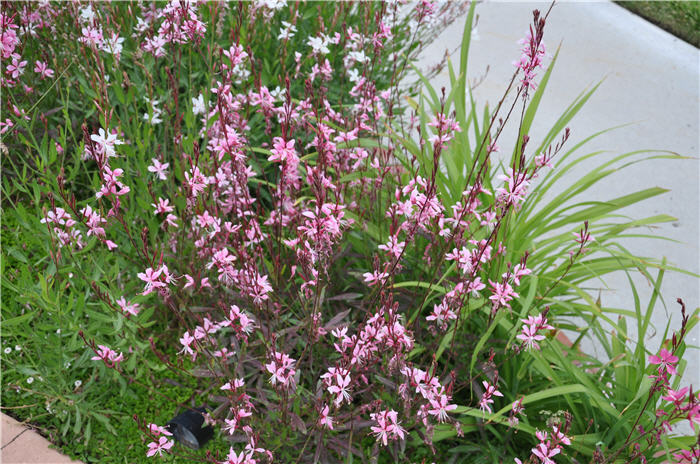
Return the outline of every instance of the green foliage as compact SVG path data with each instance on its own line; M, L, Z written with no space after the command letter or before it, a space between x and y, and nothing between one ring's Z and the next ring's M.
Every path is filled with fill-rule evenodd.
M696 47L700 47L700 4L696 1L666 1L662 2L650 1L618 1L617 3L622 6L641 16L647 20L666 30Z
M626 238L643 237L664 240L661 236L637 231L675 219L665 214L636 219L626 217L621 210L667 191L660 188L650 188L609 200L592 202L587 198L591 190L604 184L605 178L631 165L653 159L682 159L677 153L640 151L621 154L610 160L598 161L601 152L585 153L586 144L612 128L586 138L556 157L554 168L538 178L521 209L511 212L499 236L508 251L491 273L494 280L506 269L506 263L515 262L528 252L527 266L534 271L522 284L511 314L499 313L493 321L488 315L490 306L479 300L472 301L435 347L421 347L416 353L434 353L434 359L476 382L488 347L496 349L495 359L504 396L501 409L489 414L468 406L458 407L465 438L452 441L450 454L477 463L474 452L483 453L483 442L493 444L490 455L478 462L508 462L514 457L527 458L527 450L536 445L535 431L545 429L553 411L572 413L572 447L560 457L569 463L582 456L589 460L597 449L607 454L619 450L638 419L646 431L654 426L654 406L644 409L654 370L647 360L650 350L644 345L650 330L651 313L658 307L660 283L666 270L679 271L659 259L633 255L622 244ZM429 134L427 123L436 113L453 114L462 129L443 153L437 176L437 189L444 205L456 204L475 177L473 169L487 159L486 147L494 136L490 124L494 113L487 107L479 111L466 80L470 34L474 7L466 20L458 69L448 60L451 87L441 99L428 80L420 75L422 91L408 102L417 113L421 134ZM612 272L639 273L654 284L654 293L646 308L642 310L633 280L629 279L635 309L605 307L590 294L586 287L594 279L602 281ZM517 320L540 312L549 305L549 316L576 338L573 347L552 339L539 351L519 355L513 361L510 352L522 325ZM489 189L498 186L497 175L518 162L523 138L533 125L558 55L558 50L522 113L516 145L511 159L497 163L493 159L482 183ZM541 141L530 140L527 146L535 156L553 146L599 84L575 97ZM442 285L457 274L454 266L441 270L437 281L424 267L425 280L396 283L393 288L428 288L415 296L422 304L411 319L419 318L425 307L447 291ZM432 156L410 136L398 130L389 134L406 155L401 160L407 168L415 158L420 174L429 178L433 168ZM691 436L679 438L664 437L662 446L645 453L650 462L663 462L669 455L653 457L654 452L690 445L695 438ZM595 238L586 254L578 255L573 235L584 227L584 221ZM584 337L604 348L608 361L598 360L578 350ZM507 418L512 403L522 397L527 417L511 429ZM444 425L435 432L435 443L456 436L453 426ZM475 403L467 388L455 391L454 402ZM572 181L563 177L584 162L589 167L585 173ZM636 342L628 337L626 318L636 320ZM448 356L454 331L456 357ZM493 111L504 114L504 98ZM698 323L698 309L691 318L691 327ZM656 393L650 404L657 405L660 395ZM673 328L666 327L665 338ZM414 263L422 265L418 255ZM677 388L682 372L675 380Z
M182 379L174 380L172 373L167 371L155 372L148 380L149 385L134 383L122 388L120 382L96 378L74 389L65 399L74 402L69 406L63 403L61 398L52 400L47 396L36 394L50 388L48 379L37 379L30 385L26 385L25 376L11 369L4 373L3 385L8 385L3 394L4 406L15 405L4 411L36 427L67 455L86 463L128 464L145 461L146 438L137 428L133 416L152 418L155 423L164 424L180 412L180 405L200 404L195 392L196 386L191 383L181 384ZM229 446L223 437L217 434L205 448L195 453L179 446L175 449L176 455L166 461L177 464L192 462L193 457L202 457L208 452L226 454ZM35 392L25 391L31 386ZM47 398L47 403L42 403L41 398ZM18 392L14 385L21 386ZM61 381L58 376L54 380Z
M140 462L145 455L143 441L131 417L134 413L165 424L175 405L162 401L155 391L177 394L176 390L161 383L168 371L150 352L149 334L159 334L154 343L158 349L174 345L181 333L163 307L147 303L138 295L131 302L142 304L138 317L127 317L97 297L98 292L115 297L139 293L142 283L134 281L134 272L146 266L139 252L140 238L118 229L109 232L120 247L111 254L92 236L83 250L58 249L46 224L39 221L53 204L65 208L74 199L76 211L90 203L102 182L93 162L82 160L87 134L95 133L99 127L120 127L129 139L120 147L122 166L132 189L155 196L182 182L184 169L179 157L171 156L176 132L184 134L180 142L188 154L200 144L199 125L189 103L202 92L206 101L211 101L211 84L222 62L214 44L230 42L236 28L242 43L255 58L259 84L274 88L288 85L282 78L296 67L294 51L308 48L307 38L343 23L358 30L367 18L373 18L388 5L378 2L358 6L313 1L267 19L258 14L252 22L239 20L251 16L252 3L243 2L222 7L212 4L200 9L201 20L210 26L200 46L168 46L168 57L157 59L139 49L138 39L126 33L122 56L101 54L97 64L86 56L76 28L77 5L67 5L53 21L54 35L48 27L37 31L36 39L22 42L22 56L31 60L22 81L33 86L35 92L3 88L3 107L14 105L25 110L30 119L16 118L14 129L0 136L3 166L2 187L2 258L0 262L2 309L2 348L11 350L2 354L3 407L21 419L39 425L54 442L62 444L69 454L91 462ZM125 219L133 231L144 231L148 243L163 241L165 235L156 217L139 213L151 209L149 195L134 195L123 199ZM80 335L125 354L124 377L91 358L95 355ZM95 12L119 18L121 31L133 31L136 24L135 5L117 3L94 5ZM385 52L416 56L420 42L409 35L407 27L397 27L397 35ZM153 157L161 157L171 163L168 185L153 185L145 173ZM330 101L339 101L355 85L344 77L325 84ZM387 86L395 70L387 58L373 67L372 75L379 87ZM298 8L297 33L280 48L276 33ZM53 79L42 81L30 71L35 58L45 60L57 72ZM156 127L145 121L154 115L149 101L158 100L169 121ZM252 130L251 146L259 146L271 139L269 132ZM261 148L259 170L267 169L273 181L277 169L265 161L270 152ZM288 83L291 94L303 94L304 79L293 79ZM328 54L332 68L343 68L342 54ZM163 59L173 60L180 74L169 75ZM250 126L265 126L261 114L250 114ZM45 192L63 192L63 185L75 198L51 196ZM33 8L31 3L17 3L7 8ZM187 395L208 382L201 380L200 385L189 385ZM171 199L181 206L185 198ZM281 447L289 437L279 437ZM103 76L110 78L103 88Z

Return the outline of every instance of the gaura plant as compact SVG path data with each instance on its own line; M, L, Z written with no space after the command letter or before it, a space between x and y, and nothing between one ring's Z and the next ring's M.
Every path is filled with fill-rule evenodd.
M63 118L61 170L42 177L37 199L44 236L51 242L52 284L64 283L70 268L85 280L98 262L115 270L90 283L89 298L129 328L129 338L76 330L92 360L126 381L139 382L138 350L148 349L176 376L195 381L197 392L210 406L204 420L229 442L228 449L193 453L175 444L170 428L147 417L133 417L146 438L145 457L175 453L193 460L225 463L374 461L409 462L457 459L542 463L680 459L698 452L696 437L669 436L670 425L687 420L694 427L700 417L697 393L677 387L686 332L698 321L683 308L682 324L668 345L648 357L642 340L630 350L623 322L616 322L577 285L612 270L637 268L651 276L641 260L621 250L601 259L597 254L615 249L614 237L625 229L665 218L613 224L605 222L615 210L660 191L647 191L603 205L568 208L536 204L557 176L556 165L571 156L569 122L593 91L576 100L536 150L527 135L551 71L543 40L548 13L535 13L506 93L515 92L513 103L478 116L466 81L469 35L476 5L469 5L458 73L449 64L454 88L439 95L422 78L428 101L402 86L422 30L456 10L423 1L406 10L389 3L345 5L313 35L305 35L307 14L300 5L275 2L227 5L176 2L144 9L136 17L129 7L81 8L79 49L92 69L94 115L84 115L79 130L72 132L71 117ZM556 339L565 316L581 316L620 358L603 364ZM31 115L26 123L18 106L16 120L4 125L14 142L58 160L57 145L37 141ZM511 157L499 166L495 157L504 125L519 114L519 134ZM565 191L558 203L585 190L607 165ZM279 66L258 57L260 43L278 47ZM637 325L646 330L657 293L645 313L636 305ZM119 28L136 31L131 48L120 41ZM357 30L341 20L343 13L365 19ZM8 75L18 79L21 55ZM234 22L229 30L218 32L225 17ZM3 16L4 27L12 31L13 17ZM616 328L612 339L600 319ZM148 93L145 102L135 96L140 88ZM661 264L656 289L666 266Z

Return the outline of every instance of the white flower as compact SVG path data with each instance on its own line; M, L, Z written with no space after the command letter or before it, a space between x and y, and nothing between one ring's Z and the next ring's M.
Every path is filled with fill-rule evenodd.
M321 37L311 37L308 41L308 45L312 47L314 53L320 53L324 55L329 53L330 51L327 46L329 41L327 38Z
M144 113L144 120L148 121L153 125L161 123L162 119L160 117L162 114L162 110L156 106L159 104L159 100L153 100L145 99L150 103L152 110L152 115L148 113Z
M294 36L297 31L296 27L290 23L282 20L283 29L282 27L278 36L278 40L289 40Z
M204 114L206 110L204 99L202 94L200 92L200 94L197 98L193 97L192 100L193 107L192 110L194 115Z
M30 376L26 380L27 383L30 384L34 382L34 378Z
M272 10L279 10L283 8L287 4L286 0L260 0L258 3Z
M113 33L111 38L105 39L103 41L101 49L106 52L115 55L120 55L122 51L123 47L124 38L120 37L115 33Z
M22 347L18 345L16 345L15 348L16 351L21 351Z
M279 101L283 100L285 95L286 95L286 89L277 86L274 90L270 91L270 95L272 96L275 101Z
M352 69L348 70L348 79L352 82L356 82L358 81L360 77L359 75L359 71L355 69Z
M82 381L81 380L77 380L74 382L75 388L79 388L82 384Z
M108 158L116 156L116 152L114 146L123 144L123 142L117 138L117 134L111 133L106 133L104 129L100 128L98 131L98 134L92 134L90 138L96 144L101 151Z
M94 19L95 18L95 14L93 10L92 9L91 5L87 5L86 7L81 9L80 12L80 19L85 22L89 22L91 23Z
M6 354L10 354L12 352L12 348L8 347L7 348L6 347L4 351L5 353Z
M354 61L362 63L368 60L368 58L365 54L364 51L360 50L361 51L352 51L348 53L348 57Z
M141 17L137 17L137 23L134 29L136 33L141 33L145 31L149 27L149 23L142 18Z

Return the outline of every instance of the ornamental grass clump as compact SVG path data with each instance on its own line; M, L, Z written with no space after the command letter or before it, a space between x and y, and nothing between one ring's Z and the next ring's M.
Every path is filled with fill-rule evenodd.
M624 422L615 434L599 427L623 412L613 399L586 388L607 373L574 346L558 342L558 301L550 296L582 259L594 252L597 233L586 217L575 224L556 264L537 257L538 250L512 247L518 215L527 210L533 188L568 146L571 131L565 126L534 152L522 121L539 97L538 82L551 71L543 39L548 13L536 12L507 92L517 95L509 110L502 101L477 132L474 149L465 146L467 133L466 52L453 90L432 93L432 105L426 109L419 85L405 86L417 51L436 25L443 25L469 7L465 38L474 17L474 4L289 4L267 1L235 4L175 2L149 5L72 4L74 25L64 17L66 34L81 32L75 46L83 62L52 64L54 73L85 67L90 109L64 107L63 125L53 126L42 113L44 140L38 141L32 106L4 125L3 143L37 149L54 160L37 169L41 233L49 242L53 285L69 285L68 272L85 282L89 300L116 323L113 331L76 329L90 359L100 365L100 380L149 383L139 359L149 350L158 368L195 385L196 398L205 402L204 422L215 427L220 445L197 454L177 444L168 424L134 414L134 426L142 430L144 460L172 454L211 463L316 462L431 462L452 455L473 459L473 453L514 462L613 462L621 457L653 460L662 449L694 454L698 446L668 437L671 423L700 421L697 393L672 388L687 331L696 321L683 312L682 325L669 346L642 363L648 394L631 401L645 402L633 424ZM21 85L21 54L10 52L3 83L8 90ZM504 126L520 113L522 131L514 142L499 140ZM19 7L14 16L3 13L3 31L15 31L15 19L29 17ZM498 167L498 144L515 146L511 161ZM63 16L51 4L38 7L39 18ZM450 178L456 149L470 150L455 172ZM199 412L199 404L173 401L172 406ZM99 279L90 279L93 267L106 268ZM490 436L504 445L499 451L487 442ZM36 73L47 75L46 62ZM557 278L544 281L547 270Z

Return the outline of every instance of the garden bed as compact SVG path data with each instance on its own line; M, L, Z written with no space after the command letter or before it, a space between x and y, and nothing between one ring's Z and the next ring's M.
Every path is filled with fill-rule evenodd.
M698 322L697 313L678 300L679 326L669 328L659 351L644 345L667 262L629 254L618 242L622 234L668 220L666 216L622 218L622 209L665 192L653 187L602 202L590 202L587 189L629 164L647 158L676 160L678 155L631 152L604 163L585 151L587 138L572 138L569 124L597 88L578 94L542 139L530 133L558 57L544 48L550 10L533 12L530 30L513 53L521 55L496 107L482 108L473 99L467 69L476 4L292 3L269 1L252 3L84 4L3 3L3 107L11 110L1 126L4 154L2 239L3 403L34 423L67 454L87 462L189 462L236 463L297 462L552 462L664 461L698 452L697 435L669 433L667 425L700 421L697 395L678 386L686 365L686 335ZM640 273L654 288L648 305L637 298L624 308L605 307L585 286L591 278L604 279L613 272ZM426 75L414 65L424 47L457 18L466 19L460 53ZM170 420L188 410L213 429L213 439L196 450ZM584 158L591 169L550 200L546 193ZM585 339L604 347L608 359L597 359L578 349ZM435 90L429 78L446 69L450 86ZM518 128L512 140L503 136L506 124ZM641 337L629 336L628 319Z

